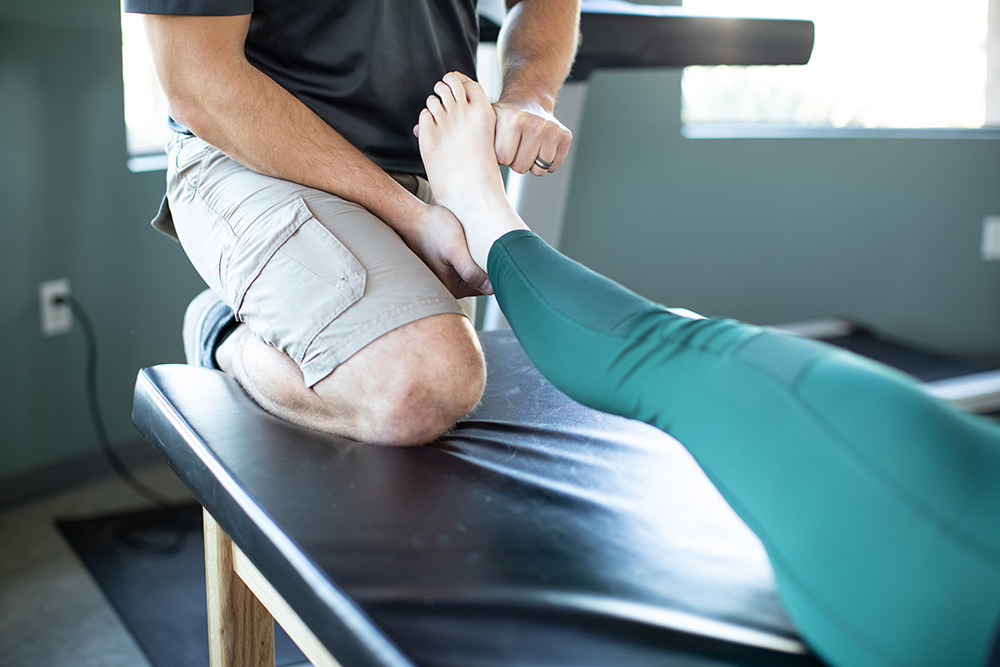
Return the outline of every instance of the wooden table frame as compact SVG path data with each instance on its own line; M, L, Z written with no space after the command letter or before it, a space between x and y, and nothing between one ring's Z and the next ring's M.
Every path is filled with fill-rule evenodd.
M275 667L274 624L276 620L315 667L341 667L339 663L309 629L291 607L217 523L208 511L203 510L210 661L211 667Z

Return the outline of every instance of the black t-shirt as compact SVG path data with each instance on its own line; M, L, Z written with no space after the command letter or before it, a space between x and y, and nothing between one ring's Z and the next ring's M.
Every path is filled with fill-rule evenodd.
M248 61L293 94L383 169L422 174L423 170L412 128L435 82L448 71L457 70L475 76L475 54L478 41L477 0L223 0L124 0L125 11L138 13L200 15L236 15L252 13L245 51Z

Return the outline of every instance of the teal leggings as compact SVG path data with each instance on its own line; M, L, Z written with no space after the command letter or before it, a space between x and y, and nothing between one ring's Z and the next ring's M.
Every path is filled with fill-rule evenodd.
M601 410L645 421L671 434L691 452L713 483L764 544L776 574L780 597L805 640L825 660L836 666L985 666L1000 620L1000 427L925 395L908 376L827 345L724 319L694 319L678 316L561 255L529 231L505 234L490 250L488 272L501 307L530 358L546 377L572 398Z

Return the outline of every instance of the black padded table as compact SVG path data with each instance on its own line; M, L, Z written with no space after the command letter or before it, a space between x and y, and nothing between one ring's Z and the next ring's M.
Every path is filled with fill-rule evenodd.
M460 666L515 665L587 666L664 665L820 665L803 647L776 597L772 572L759 542L727 506L683 448L655 428L581 407L560 393L537 372L509 331L482 333L489 371L482 404L449 434L429 446L404 449L376 447L326 435L278 420L257 408L231 379L218 371L181 365L156 366L139 372L135 394L133 421L206 509L210 599L214 665L274 664L264 635L272 625L266 611L240 611L244 580L315 664ZM220 596L210 592L228 575Z

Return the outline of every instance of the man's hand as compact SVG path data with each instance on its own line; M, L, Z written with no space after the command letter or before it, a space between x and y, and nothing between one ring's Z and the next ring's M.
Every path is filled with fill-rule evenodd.
M428 206L418 224L414 225L415 232L402 237L409 247L435 274L456 298L492 294L492 290L485 272L480 269L471 257L461 224L449 210L441 206Z
M497 115L495 145L498 163L502 165L509 165L513 171L523 174L530 171L534 175L539 176L556 171L566 158L573 134L555 118L553 114L537 102L506 100L502 99L493 105ZM547 169L535 162L536 158L545 163L552 163Z
M529 172L537 176L556 171L565 160L572 138L570 131L557 120L553 114L558 93L570 70L579 38L580 0L505 0L507 11L498 42L503 92L494 107L498 117L495 144L498 162L521 174Z

